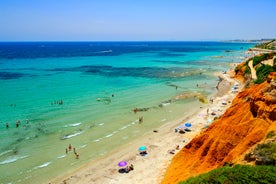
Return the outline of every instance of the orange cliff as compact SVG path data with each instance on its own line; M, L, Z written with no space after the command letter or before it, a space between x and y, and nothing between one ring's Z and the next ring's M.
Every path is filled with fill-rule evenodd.
M269 81L276 78L276 71L269 78L269 80L259 85L254 85L240 93L236 97L233 101L231 106L220 119L216 120L212 125L189 143L174 157L163 178L162 184L174 184L196 175L207 172L228 163L235 163L252 147L264 139L268 132L272 131L276 131L276 81Z

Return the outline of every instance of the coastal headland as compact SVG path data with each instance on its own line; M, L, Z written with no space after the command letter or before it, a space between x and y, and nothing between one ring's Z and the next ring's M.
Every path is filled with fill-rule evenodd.
M258 143L264 142L269 134L275 135L276 130L276 126L275 122L276 118L276 109L275 96L276 82L275 80L276 72L272 72L267 77L265 81L259 84L251 84L247 83L245 89L239 93L225 113L208 128L195 138L178 153L173 159L167 170L164 178L162 182L163 184L176 183L212 170L225 165L246 164L250 165L255 163L245 162L246 154L251 153L252 149L255 148ZM236 78L244 78L239 75L244 73L245 63L244 63L239 66L242 71L237 72Z

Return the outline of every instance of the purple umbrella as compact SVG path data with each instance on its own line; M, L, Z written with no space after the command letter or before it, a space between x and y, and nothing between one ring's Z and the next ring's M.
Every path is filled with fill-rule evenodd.
M127 166L127 162L126 161L122 161L118 163L118 166L122 167Z

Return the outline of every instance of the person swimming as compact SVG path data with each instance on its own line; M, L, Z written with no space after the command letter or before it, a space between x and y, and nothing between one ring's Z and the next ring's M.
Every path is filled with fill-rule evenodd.
M21 121L19 119L16 123L16 128L18 128L20 124Z

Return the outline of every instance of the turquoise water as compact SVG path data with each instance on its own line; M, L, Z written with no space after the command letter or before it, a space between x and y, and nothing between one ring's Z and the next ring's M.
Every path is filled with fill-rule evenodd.
M109 42L53 43L0 43L0 97L1 101L0 110L0 171L0 183L41 183L49 181L54 177L80 166L90 160L94 159L143 134L170 121L184 116L191 110L190 106L197 107L202 104L195 98L189 98L176 101L172 98L182 93L189 93L198 92L207 97L213 93L218 79L212 75L215 72L229 69L232 62L240 62L244 58L246 49L253 45L240 43L202 42ZM80 155L79 159L75 159L74 153L65 154L65 150L71 143ZM140 125L138 121L141 115L145 121ZM134 107L145 111L133 112ZM7 122L10 128L5 128ZM20 122L17 128L16 122Z

